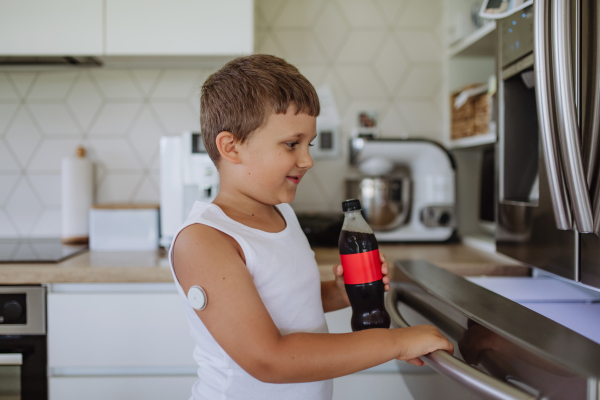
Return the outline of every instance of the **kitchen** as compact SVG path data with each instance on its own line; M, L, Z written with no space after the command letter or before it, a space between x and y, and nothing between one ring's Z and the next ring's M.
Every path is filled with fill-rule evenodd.
M340 261L336 246L342 202L348 194L346 181L390 171L390 164L364 162L384 154L397 170L398 195L405 207L400 228L382 228L377 239L388 260L407 260L391 274L399 282L387 299L401 314L393 316L394 324L431 322L457 342L455 356L467 359L460 342L478 323L489 328L491 323L473 309L448 300L453 290L466 291L472 306L484 301L528 318L576 346L572 353L598 354L593 317L579 329L557 318L576 333L540 316L570 304L591 308L598 303L598 270L586 269L572 248L592 248L580 256L594 258L594 233L573 234L573 220L588 233L590 216L549 193L554 181L571 189L568 172L542 177L545 168L534 169L521 148L547 146L555 157L571 160L562 150L563 137L528 135L514 126L529 124L519 109L535 114L540 102L525 80L541 52L531 55L532 45L512 43L504 31L520 29L522 20L479 18L481 3L463 0L391 1L344 0L189 2L154 2L97 0L84 2L62 0L55 2L4 2L0 8L0 98L0 234L3 256L57 258L67 255L47 238L78 237L82 220L67 218L81 204L93 203L92 215L102 222L111 215L150 215L153 250L129 251L122 226L106 224L101 232L89 224L92 252L73 245L68 251L77 252L59 263L0 263L3 304L22 301L20 285L40 289L26 294L29 333L10 323L8 306L0 335L3 339L16 335L36 342L2 347L2 395L8 398L189 398L197 367L191 356L193 345L164 251L155 249L169 235L165 202L187 208L183 198L165 187L162 144L179 140L191 146L199 129L199 87L209 75L234 56L255 53L274 54L297 66L318 91L322 108L317 145L311 151L316 163L299 187L292 208L311 225L306 232L314 247L322 279L333 279L332 266ZM533 349L525 330L507 334L532 353L554 354L555 375L537 374L513 364L510 374L484 358L479 367L466 370L487 382L475 388L443 368L455 361L432 355L428 368L393 362L334 380L334 399L535 398L599 398L600 360L580 360L545 347ZM489 7L532 22L536 16L529 2L490 2ZM330 333L349 331L350 309L327 314ZM176 173L198 186L191 166L203 161L190 148ZM484 130L465 123L477 117L456 111L484 104ZM537 204L549 209L566 230L556 230L554 220L535 226ZM331 220L337 228L326 234L333 247L319 245L318 222ZM76 148L82 147L88 169L74 167L66 177L63 158L77 166ZM18 56L53 56L33 65L8 65ZM536 26L556 34L548 15L561 15L546 8ZM550 377L563 374L572 380L558 381L573 394L546 385ZM420 287L440 287L438 279L450 288L426 297ZM37 360L11 349L25 346L44 356ZM228 18L228 34L216 34L219 19ZM593 146L584 146L585 162L594 165ZM210 190L194 194L211 198L219 188L213 179ZM449 308L454 322L429 310ZM15 249L16 238L42 240ZM542 229L560 232L562 237L532 235ZM505 44L524 52L499 54ZM540 287L536 293L525 280L532 276ZM590 90L575 93L581 100L593 96ZM502 294L490 299L482 286ZM584 193L596 178L591 172ZM527 366L545 370L544 362ZM547 118L539 114L541 132ZM582 79L596 78L587 69ZM594 210L594 204L582 205L583 210ZM502 201L495 208L497 188ZM574 285L556 276L584 283ZM424 158L441 161L417 164ZM572 246L560 254L562 243ZM595 21L586 27L596 33ZM459 96L466 106L456 107Z

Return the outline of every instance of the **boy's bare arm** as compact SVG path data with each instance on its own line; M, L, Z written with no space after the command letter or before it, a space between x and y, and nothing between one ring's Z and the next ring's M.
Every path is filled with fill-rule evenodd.
M348 298L344 289L343 293L340 289L335 279L331 281L327 281L321 282L321 295L323 306L324 312L329 312L339 310L350 306Z
M420 365L418 357L441 348L453 353L453 346L432 326L420 326L404 329L377 329L345 334L328 334L296 333L282 336L278 330L261 300L250 274L245 265L238 245L232 238L210 227L196 224L183 229L175 243L174 254L174 266L179 282L186 293L192 285L202 285L208 296L208 306L197 313L213 337L234 361L252 376L264 382L283 383L316 381L342 376L362 370L396 358Z

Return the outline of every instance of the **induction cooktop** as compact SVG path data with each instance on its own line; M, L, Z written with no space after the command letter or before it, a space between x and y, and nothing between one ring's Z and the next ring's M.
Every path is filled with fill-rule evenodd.
M89 249L87 245L64 245L59 238L4 238L0 240L0 263L56 263L83 252Z

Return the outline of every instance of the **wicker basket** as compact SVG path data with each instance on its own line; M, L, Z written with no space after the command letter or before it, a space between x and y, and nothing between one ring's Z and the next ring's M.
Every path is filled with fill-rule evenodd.
M458 109L454 109L454 101L461 91L459 91L451 94L450 102L451 108L451 138L455 139L482 134L488 133L491 119L491 111L492 105L491 96L487 93L476 95L469 97L465 104ZM464 90L477 86L479 85L470 85L462 89Z

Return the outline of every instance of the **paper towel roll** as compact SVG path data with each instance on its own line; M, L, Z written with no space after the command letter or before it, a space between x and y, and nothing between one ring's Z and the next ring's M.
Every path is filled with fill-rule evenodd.
M93 202L93 164L85 156L85 149L78 146L77 153L77 157L62 159L61 180L62 185L61 192L62 197L61 201L62 207L62 241L65 243L87 243L89 236L89 210Z

